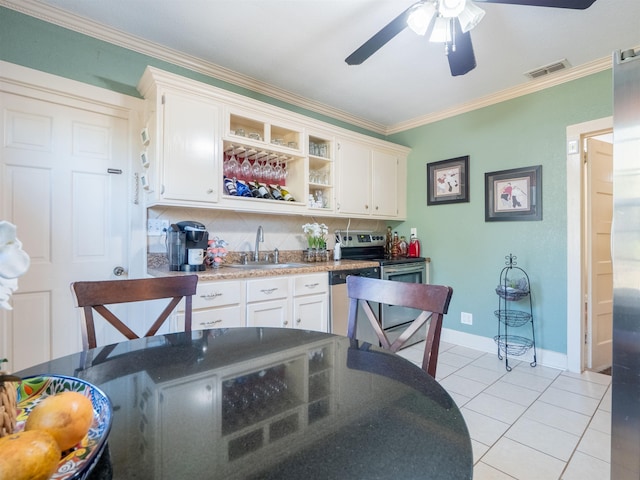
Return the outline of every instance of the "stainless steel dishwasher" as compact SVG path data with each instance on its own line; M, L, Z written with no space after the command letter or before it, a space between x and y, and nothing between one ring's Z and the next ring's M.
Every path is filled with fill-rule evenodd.
M330 315L331 333L346 336L348 327L348 321L349 299L347 295L346 277L350 275L363 276L374 278L380 278L380 267L368 267L354 269L334 271L329 271L330 301ZM378 345L379 341L369 321L365 316L363 321L358 321L364 314L360 307L357 316L357 339ZM372 305L373 310L380 307L377 305Z

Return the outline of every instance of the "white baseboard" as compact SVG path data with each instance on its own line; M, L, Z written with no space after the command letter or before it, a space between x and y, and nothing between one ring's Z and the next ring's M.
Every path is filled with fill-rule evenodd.
M451 329L443 328L440 341L490 353L497 354L497 348L496 344L492 338L467 333ZM536 348L537 364L547 367L563 370L567 370L567 355L557 352ZM516 357L509 357L520 361L533 362L533 349L530 349L526 354Z

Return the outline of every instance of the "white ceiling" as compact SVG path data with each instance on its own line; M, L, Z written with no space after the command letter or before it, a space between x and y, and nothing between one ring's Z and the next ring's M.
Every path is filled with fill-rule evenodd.
M12 3L45 8L55 7L144 40L187 54L196 60L217 65L238 73L239 84L246 86L257 80L256 87L277 87L281 94L291 92L293 104L311 100L310 104L343 112L375 130L388 132L419 123L430 116L502 92L526 87L531 82L523 72L567 58L573 69L587 73L603 69L609 63L613 50L640 47L640 0L598 0L585 11L535 7L476 3L486 11L484 19L471 33L478 67L465 76L451 77L443 46L434 44L406 29L360 66L348 66L343 60L372 35L412 4L415 0L43 0L4 0L3 4ZM88 32L102 30L88 22Z

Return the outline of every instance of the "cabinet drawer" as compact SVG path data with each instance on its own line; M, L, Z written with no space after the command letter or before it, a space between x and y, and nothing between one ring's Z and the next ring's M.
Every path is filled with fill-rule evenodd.
M328 276L325 272L320 274L305 275L294 277L294 296L313 294L326 293L328 290Z
M192 329L196 330L216 328L244 327L243 307L239 305L235 306L206 310L194 311L192 314Z
M241 303L242 295L242 282L208 282L206 283L198 284L196 293L193 297L192 306L194 310L199 309L223 306L228 305L236 305Z
M288 277L271 277L266 279L247 281L247 303L277 299L287 298L288 294Z

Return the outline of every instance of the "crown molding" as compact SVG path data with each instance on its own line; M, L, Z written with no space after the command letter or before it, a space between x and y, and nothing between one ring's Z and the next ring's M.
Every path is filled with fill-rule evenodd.
M612 68L612 57L605 57L580 66L533 80L524 84L500 91L451 108L416 118L388 127L386 133L388 135L401 132L452 117L478 109L499 103L536 92L574 80Z
M66 12L34 0L0 0L0 6L5 7L76 32L158 59L219 80L328 117L383 135L390 135L425 125L542 90L611 68L611 58L602 58L578 67L533 80L524 84L482 97L466 103L389 126L374 122L302 96L251 77L203 60L108 27L80 16Z
M287 103L383 135L386 131L386 126L348 113L344 111L310 99L251 77L183 53L106 26L88 19L33 0L0 0L0 6L5 7L61 27L158 59L225 82Z

